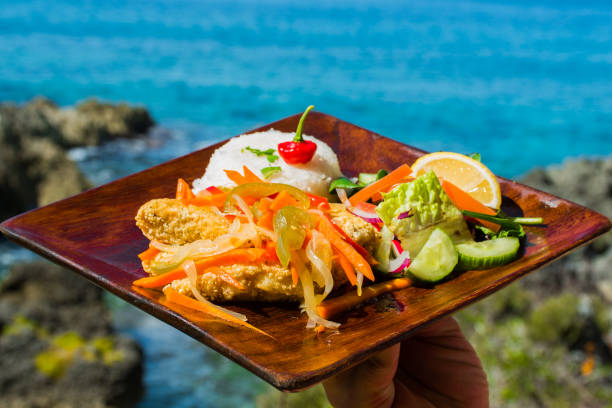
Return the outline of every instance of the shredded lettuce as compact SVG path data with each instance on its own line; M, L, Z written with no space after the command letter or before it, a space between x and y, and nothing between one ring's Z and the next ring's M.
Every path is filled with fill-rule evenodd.
M454 205L443 189L435 173L429 172L408 183L401 184L389 192L383 195L383 200L377 207L376 212L391 231L400 239L403 248L409 250L412 257L418 254L434 229L439 228L451 237L454 243L464 242L472 239L462 214Z

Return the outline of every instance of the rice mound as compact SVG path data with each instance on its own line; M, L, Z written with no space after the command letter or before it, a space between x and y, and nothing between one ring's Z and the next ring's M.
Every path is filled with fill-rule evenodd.
M214 152L203 176L193 182L193 188L194 194L210 186L221 186L232 187L236 185L225 175L224 170L235 170L243 174L243 166L246 166L263 180L262 169L269 166L280 167L281 171L270 176L266 181L291 185L311 193L326 197L330 197L328 190L330 182L334 179L342 176L337 156L327 144L311 136L303 135L303 139L312 141L317 144L317 150L312 160L305 164L295 165L288 165L278 154L277 145L282 142L291 141L295 133L286 133L272 129L268 131L242 135L233 138ZM265 156L259 156L245 149L247 146L255 149L264 150L274 148L279 159L271 164Z

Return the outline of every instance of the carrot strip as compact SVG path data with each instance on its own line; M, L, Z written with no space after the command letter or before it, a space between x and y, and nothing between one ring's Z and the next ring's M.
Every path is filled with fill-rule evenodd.
M270 211L268 211L257 221L257 225L264 228L271 230L273 230L273 221L274 213Z
M263 183L264 181L262 180L245 165L243 165L244 178L250 183L255 183L255 182L259 183Z
M365 187L353 195L349 200L352 206L360 202L366 201L378 192L379 192L388 187L409 176L412 171L408 165L404 164L399 167L381 179Z
M471 211L491 215L497 215L496 211L493 210L486 206L463 190L449 181L441 180L443 188L453 203L458 209ZM478 221L486 227L496 232L500 230L500 225L483 220L478 219Z
M413 282L408 278L398 278L365 287L362 290L362 295L358 296L356 292L352 291L334 298L329 299L324 301L317 306L317 312L323 319L328 319L340 313L348 310L358 305L367 300L385 293L405 288L411 286Z
M270 241L266 241L265 246L266 256L266 260L273 262L278 263L279 261L276 251L276 242L271 240Z
M292 281L294 286L296 286L299 280L299 274L296 267L292 264L290 265L290 269L292 276Z
M183 200L181 199L192 198L194 197L194 195L190 188L188 183L183 179L179 178L177 182L176 197L176 199Z
M332 222L327 217L319 217L320 221L318 226L318 230L323 233L333 246L347 258L357 271L362 273L366 277L372 281L374 281L374 276L370 265L353 247L353 246L346 242L342 237L335 229Z
M270 210L275 212L288 205L297 205L297 202L287 191L283 190L278 193L278 194L270 205Z
M353 267L348 259L340 252L337 253L338 257L338 261L341 267L345 273L348 279L352 286L355 286L357 283L357 281L355 273Z
M232 181L237 185L245 184L247 182L244 177L244 176L239 173L238 171L232 170L224 170L228 178Z
M218 194L207 194L209 195L199 194L191 198L181 200L184 204L189 205L189 204L199 206L210 206L219 207L223 206L227 196L227 193L223 192Z
M141 261L145 261L153 259L157 254L161 251L156 248L152 247L149 247L149 248L138 255L138 256Z
M370 254L368 251L356 242L338 225L332 220L328 218L329 221L334 228L342 237L346 241L362 256L371 264L376 264L377 262Z
M233 323L252 329L261 334L265 335L274 339L271 335L223 311L192 298L181 294L168 286L163 291L167 301L174 303L189 309L196 310Z
M254 262L264 257L266 253L265 249L256 248L236 249L216 255L203 258L195 261L196 269L200 275L208 268L212 266L229 265L240 263L247 263ZM168 284L175 280L186 278L184 270L181 266L171 271L163 274L141 278L133 282L133 285L145 288L157 288Z
M268 197L265 197L260 200L258 205L258 209L263 213L267 212L270 208L270 204L271 205L273 201L274 200Z

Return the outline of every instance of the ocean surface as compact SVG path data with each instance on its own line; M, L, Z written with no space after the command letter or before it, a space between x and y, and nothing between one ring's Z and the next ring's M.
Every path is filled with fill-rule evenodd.
M465 153L480 152L484 162L498 175L514 178L535 167L561 163L566 157L611 155L612 151L612 3L605 1L516 1L429 1L393 2L353 0L328 2L280 1L238 1L232 2L164 0L132 1L0 1L0 101L23 102L42 94L62 105L72 105L92 96L109 101L123 101L148 107L160 125L147 139L117 142L100 148L76 149L70 153L94 182L100 184L300 111L312 103L316 109L425 150L450 150ZM266 387L260 380L180 333L118 301L112 301L119 329L139 339L145 347L147 392L141 407L246 406ZM30 256L26 251L0 247L0 268Z

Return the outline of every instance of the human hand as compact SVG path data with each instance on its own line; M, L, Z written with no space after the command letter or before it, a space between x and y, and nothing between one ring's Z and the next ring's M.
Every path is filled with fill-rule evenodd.
M449 316L421 329L408 339L376 354L367 360L323 382L328 399L335 408L384 407L488 407L488 382L480 361L474 350L462 333L456 321Z

